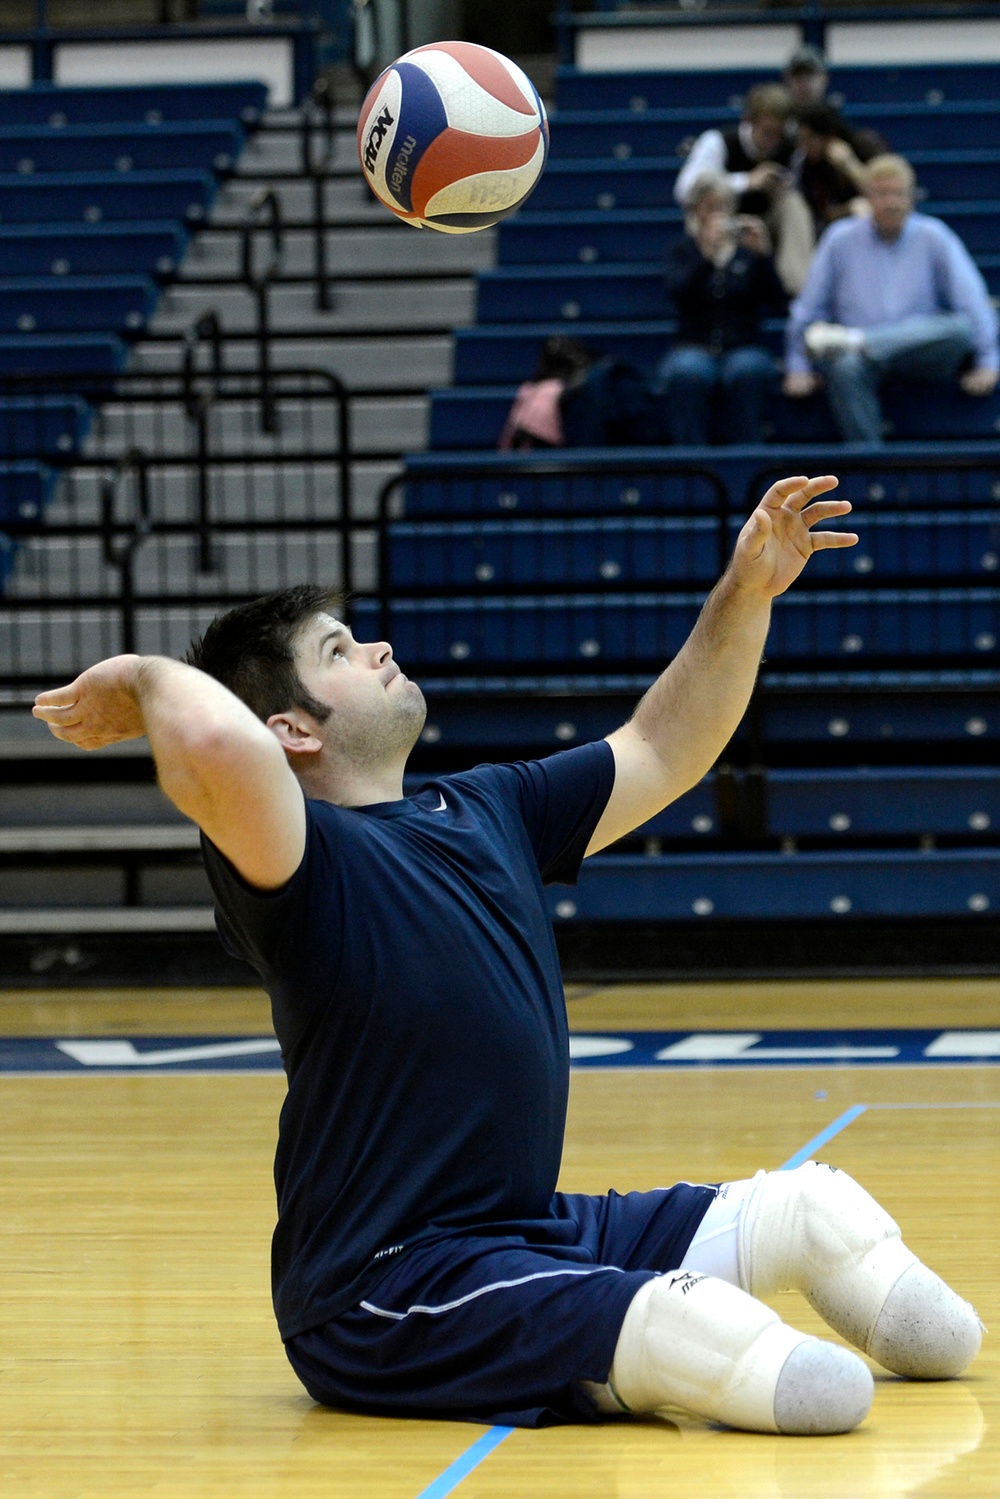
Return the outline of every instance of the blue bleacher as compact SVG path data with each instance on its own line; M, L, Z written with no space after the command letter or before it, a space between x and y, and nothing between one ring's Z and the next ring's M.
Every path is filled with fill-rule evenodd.
M683 234L683 215L677 206L621 210L536 211L533 204L499 231L498 265L505 267L549 266L606 262L647 264L661 262L667 245ZM972 255L994 251L1000 242L1000 201L960 201L921 204L921 210L942 219L959 235Z
M718 69L641 72L587 72L563 65L556 76L560 110L642 110L661 108L734 108L754 83L778 81L778 70ZM996 64L985 63L885 65L830 67L830 94L849 104L873 103L926 104L937 106L947 101L990 99L996 92Z
M121 171L211 167L220 173L231 169L244 141L243 131L234 121L178 121L169 125L131 124L95 124L57 128L28 125L0 127L0 174L64 173L76 170L90 172Z
M705 594L626 593L620 594L515 595L506 597L393 598L387 629L400 658L421 671L459 663L465 671L537 664L548 670L607 662L610 669L667 662L680 648L694 624ZM970 661L1000 653L1000 589L981 588L804 590L777 600L767 646L771 663L898 661L902 663ZM364 629L373 626L378 605L359 600L356 617Z
M772 836L808 837L894 835L965 835L995 830L1000 823L1000 771L992 767L917 767L789 770L772 768L766 775L766 828Z
M985 397L967 396L960 390L916 383L894 382L883 387L883 407L893 435L900 440L993 437L1000 431L1000 391ZM430 444L433 449L447 450L492 448L496 445L516 390L514 385L445 389L431 393ZM774 441L784 444L836 443L837 434L824 397L818 393L806 400L789 400L776 389L770 413ZM714 452L708 460L716 464Z
M80 125L104 124L109 121L153 125L171 122L237 119L247 125L257 122L267 103L267 87L261 82L251 80L179 84L64 86L40 83L28 89L0 90L0 127L11 125L42 125L57 129Z
M658 921L737 918L768 921L779 915L786 919L949 916L966 917L996 908L1000 898L1000 863L993 849L967 849L956 851L898 851L777 854L746 853L667 855L654 859L632 854L602 854L585 862L576 890L551 889L547 892L550 912L558 926L562 921Z
M0 523L4 522L34 520L41 514L50 495L53 481L53 474L41 464L23 461L12 462L0 460ZM3 554L9 558L9 548Z
M677 156L655 156L614 160L588 158L550 161L530 200L530 211L563 210L652 208L674 206L673 185L684 159ZM916 170L922 211L930 211L929 200L953 201L995 198L1000 190L1000 152L961 148L953 151L929 150L911 152L908 158Z
M65 455L78 449L85 439L89 428L91 412L86 402L74 395L37 395L31 396L0 397L0 461L27 456L43 458Z
M64 375L70 383L74 376L111 374L123 368L127 352L125 343L115 334L42 334L22 335L12 337L0 336L0 377Z
M173 275L184 253L190 229L208 216L219 174L228 172L266 104L267 88L257 81L63 89L50 85L0 92L0 377L9 382L0 394L0 508L6 521L37 517L53 490L53 466L69 462L86 438L93 410L84 397L96 376L112 374L124 366L127 343L144 329L156 303L159 279ZM63 394L33 395L17 387L16 379L40 376L58 378ZM0 568L6 576L16 549L5 537Z
M143 329L155 305L156 287L151 278L135 276L51 277L0 277L0 336L19 332L112 332L123 337L134 336Z
M560 110L552 123L552 159L659 157L677 154L682 144L704 130L737 123L739 109L721 109L709 105L696 108L633 110ZM843 112L849 124L879 132L899 151L967 149L971 141L984 150L1000 149L1000 101L990 97L973 101L962 100L934 106L908 103L847 106Z
M37 277L47 274L55 276L109 276L147 267L160 275L170 275L175 271L183 255L187 236L178 224L167 221L146 221L137 223L88 225L59 224L0 226L0 262L4 277Z
M46 173L38 176L0 175L0 223L33 225L57 222L99 224L105 222L167 219L197 223L208 215L215 193L215 178L207 171L165 169L153 172L103 173Z

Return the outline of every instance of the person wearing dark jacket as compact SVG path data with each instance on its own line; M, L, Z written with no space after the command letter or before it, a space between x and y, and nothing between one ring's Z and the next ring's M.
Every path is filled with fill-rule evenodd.
M735 196L723 172L704 172L691 184L686 201L686 235L667 252L666 285L678 319L678 341L662 360L657 374L666 402L666 418L672 443L700 446L710 442L715 404L719 404L718 429L729 443L763 442L766 402L776 383L776 360L762 343L762 319L769 313L783 313L788 300L774 267L768 233L761 219L734 215Z

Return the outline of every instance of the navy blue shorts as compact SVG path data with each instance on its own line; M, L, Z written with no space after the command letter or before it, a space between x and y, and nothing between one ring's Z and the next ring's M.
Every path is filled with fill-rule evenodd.
M580 1381L606 1382L625 1312L641 1285L653 1275L678 1268L716 1189L683 1183L669 1189L603 1197L556 1193L550 1220L437 1238L405 1249L360 1303L332 1320L293 1337L285 1344L289 1359L309 1394L318 1402L363 1413L457 1419L529 1427L601 1419Z

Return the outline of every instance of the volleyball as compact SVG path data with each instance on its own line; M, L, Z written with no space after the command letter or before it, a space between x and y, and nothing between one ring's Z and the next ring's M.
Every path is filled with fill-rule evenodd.
M505 56L479 44L444 40L406 52L380 75L367 94L358 123L358 148L365 177L378 199L404 222L449 233L468 233L488 227L508 216L528 198L544 167L548 149L548 125L542 100L526 74Z

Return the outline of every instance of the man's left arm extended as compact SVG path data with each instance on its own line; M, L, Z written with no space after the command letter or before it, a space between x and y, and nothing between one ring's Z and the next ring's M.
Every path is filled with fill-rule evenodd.
M711 768L734 733L749 703L768 631L772 599L785 591L801 572L814 551L857 544L855 533L814 531L815 524L847 514L852 509L849 501L820 498L836 487L838 480L830 475L812 478L794 477L773 484L742 529L729 567L710 595L687 642L643 698L631 720L607 737L615 756L615 786L588 848L589 855L626 835L697 783Z

